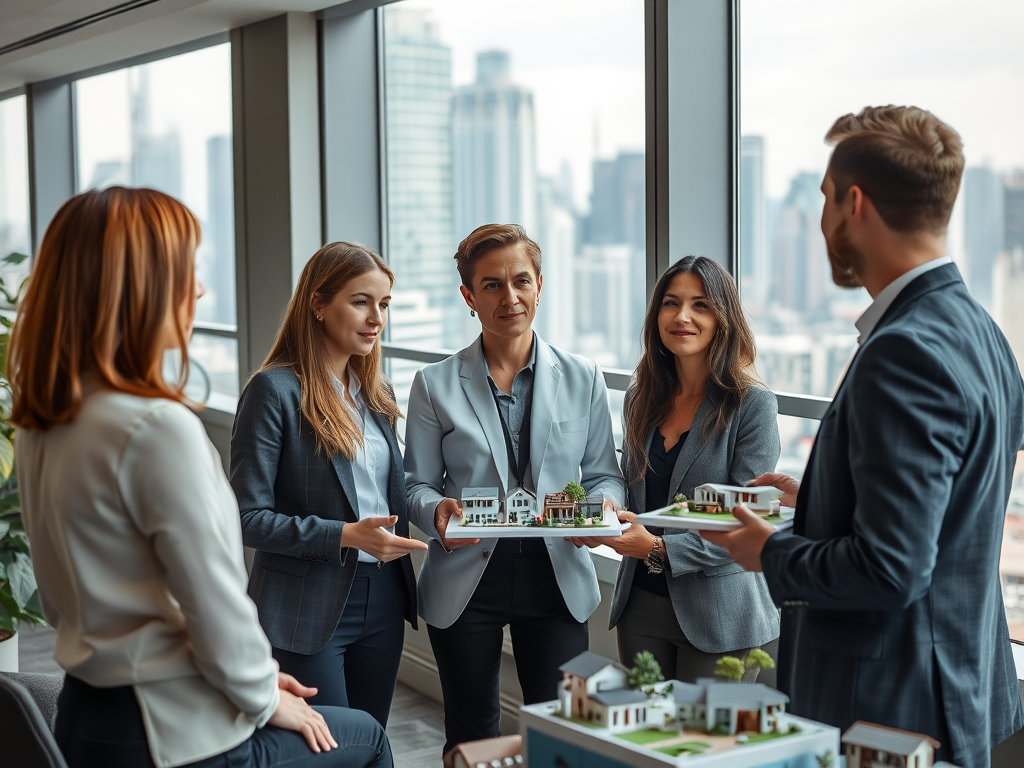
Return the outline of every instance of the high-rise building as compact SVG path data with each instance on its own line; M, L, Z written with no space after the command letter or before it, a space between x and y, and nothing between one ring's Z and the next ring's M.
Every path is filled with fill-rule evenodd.
M636 270L634 266L634 249L628 244L589 245L582 245L576 262L574 300L576 321L576 347L579 352L606 367L630 367L639 357L640 328L643 312L634 305L632 291L627 289ZM545 292L544 302L560 301L560 297Z
M823 310L829 292L830 280L826 245L820 229L822 198L820 190L820 174L801 171L792 179L790 189L781 206L774 235L772 267L774 274L772 295L773 301L786 309L802 313Z
M562 180L540 177L538 181L538 230L531 234L542 248L543 300L537 310L536 327L544 339L557 346L575 349L576 302L576 283L575 264L577 220L571 203L571 187Z
M207 141L207 219L205 223L204 244L208 244L205 262L206 284L211 296L209 319L215 322L233 325L236 321L235 271L232 141L230 135L211 136Z
M754 307L760 307L767 298L769 287L767 283L770 275L765 263L765 246L764 139L760 136L742 136L741 141L740 194L740 268L739 281L744 302Z
M591 198L591 210L586 223L584 241L589 244L599 245L612 244L628 244L637 249L643 249L646 238L646 211L645 207L646 167L644 154L640 152L621 152L612 160L595 160L593 164L593 184Z
M1006 252L1013 254L1019 251L1024 251L1024 171L1018 170L1006 177L1004 183L1004 207L1003 248Z
M133 148L131 163L132 185L154 188L180 199L182 195L182 162L180 137L174 129L163 134L157 134L151 115L151 94L147 67L138 67L138 82L133 94L131 113L131 121Z
M467 336L468 311L458 296L458 278L453 259L459 240L454 232L452 181L452 69L450 48L441 42L435 22L427 11L390 6L384 11L386 40L384 62L387 151L387 239L386 256L397 277L396 290L418 289L426 294L428 308L442 310L441 338L423 341L424 346L436 348L457 348ZM392 335L398 334L401 319L392 320Z
M982 305L991 310L993 299L993 272L997 257L1002 248L1003 232L1003 185L1001 175L986 167L966 168L963 181L965 268L967 284L972 294Z
M536 221L537 209L534 105L532 92L512 81L510 54L503 51L478 52L476 82L456 89L453 104L455 227L458 237L464 237L477 227L489 223L518 223L532 234Z

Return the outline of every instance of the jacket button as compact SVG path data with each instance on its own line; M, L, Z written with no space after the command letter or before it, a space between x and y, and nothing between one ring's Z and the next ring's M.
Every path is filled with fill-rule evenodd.
M487 559L490 553L490 551L484 551L483 554L483 559Z

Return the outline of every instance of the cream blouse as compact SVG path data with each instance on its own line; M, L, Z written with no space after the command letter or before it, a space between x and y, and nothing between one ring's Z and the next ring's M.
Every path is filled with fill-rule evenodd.
M247 589L237 505L217 453L196 416L182 404L101 390L88 394L76 419L43 432L19 430L16 437L16 470L44 615L57 631L54 659L70 674L96 687L133 686L141 709L152 756L157 768L171 768L223 752L246 740L270 718L278 705L277 668Z

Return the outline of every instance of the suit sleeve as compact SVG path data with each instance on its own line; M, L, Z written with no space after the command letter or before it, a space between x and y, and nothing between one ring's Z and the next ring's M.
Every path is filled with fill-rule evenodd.
M422 369L416 373L410 393L406 431L406 448L404 460L408 509L410 521L428 536L440 542L440 538L434 523L435 508L445 498L443 494L445 469L442 447L443 429L434 409Z
M589 496L602 494L620 508L625 505L625 484L616 458L607 388L600 368L594 365L594 376L591 395L589 426L587 442L581 464L581 483Z
M769 539L762 553L763 569L774 601L805 600L814 608L836 610L902 610L928 591L937 557L938 540L954 479L961 466L969 435L967 398L941 352L931 349L910 333L880 335L861 351L859 362L847 382L850 473L854 483L855 503L850 534L818 541L780 532ZM828 516L828 509L807 509L806 515ZM827 477L815 477L815 482L827 483Z
M285 418L280 396L271 378L258 373L249 383L242 394L233 427L230 448L230 482L238 501L244 544L260 551L304 559L315 559L338 565L345 565L350 549L341 547L341 538L344 522L312 515L300 516L276 507L275 488L284 441L291 436L285 434Z
M736 418L736 439L730 464L728 484L745 485L760 475L774 470L781 452L777 418L777 400L771 391L758 387L750 390L742 403ZM726 549L708 542L696 531L687 530L663 535L670 575L674 577L693 572L723 566L734 562Z
M118 485L125 506L139 530L149 538L166 575L168 590L180 606L192 656L201 675L224 695L258 728L266 723L278 705L277 664L272 658L270 645L258 622L255 606L245 593L247 580L233 507L220 464L197 418L180 406L169 404L155 410L135 428L118 470Z

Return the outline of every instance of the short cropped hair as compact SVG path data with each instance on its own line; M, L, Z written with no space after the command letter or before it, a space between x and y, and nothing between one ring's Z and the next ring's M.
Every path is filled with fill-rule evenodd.
M482 225L476 229L461 242L454 257L463 285L472 292L475 265L484 255L492 251L519 243L523 244L533 264L536 276L540 277L542 256L540 246L528 236L524 228L517 224L494 224Z
M963 144L958 133L928 111L918 107L890 106L867 107L857 114L848 114L837 119L826 135L826 142L835 146L828 166L836 191L836 200L841 202L852 185L858 186L871 201L886 225L898 232L928 231L944 232L948 225L964 168Z

